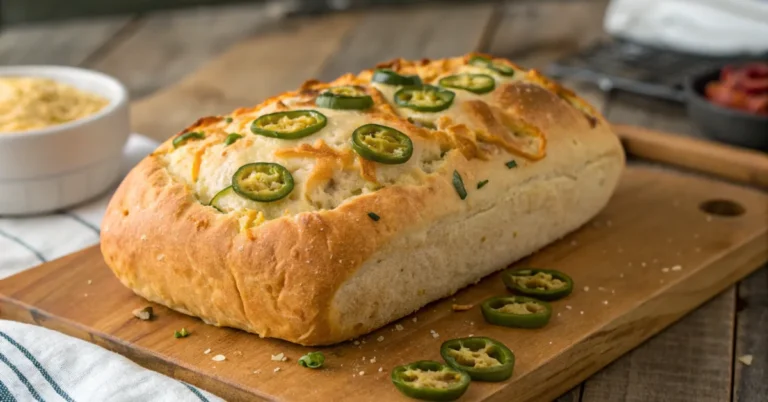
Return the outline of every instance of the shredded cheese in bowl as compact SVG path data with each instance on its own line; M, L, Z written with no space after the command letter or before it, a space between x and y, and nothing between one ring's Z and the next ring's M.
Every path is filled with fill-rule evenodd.
M102 110L110 102L105 97L78 89L70 85L46 78L34 77L0 77L0 134L26 131L48 127L69 122L90 116Z

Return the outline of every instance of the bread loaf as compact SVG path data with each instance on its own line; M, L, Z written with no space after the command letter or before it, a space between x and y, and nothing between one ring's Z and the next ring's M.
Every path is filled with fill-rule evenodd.
M298 90L271 98L257 106L238 109L229 115L202 118L164 143L130 172L111 200L103 224L101 248L106 262L123 284L142 297L218 326L226 326L306 345L333 344L365 334L463 288L554 241L588 221L609 201L625 162L620 144L605 120L589 104L537 72L488 55L472 54L462 57L430 61L395 60L356 75L348 74L330 83L308 81Z

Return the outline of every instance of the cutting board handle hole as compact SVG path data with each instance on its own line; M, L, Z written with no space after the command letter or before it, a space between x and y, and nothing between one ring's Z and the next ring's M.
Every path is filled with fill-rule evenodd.
M746 209L734 201L722 199L714 199L712 200L708 200L700 204L699 208L703 211L709 214L728 217L732 217L739 216L745 213Z

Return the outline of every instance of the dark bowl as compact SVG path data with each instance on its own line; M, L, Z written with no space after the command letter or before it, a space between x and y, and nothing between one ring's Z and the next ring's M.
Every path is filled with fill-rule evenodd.
M705 95L705 89L706 83L719 79L720 69L716 69L690 76L686 79L685 86L686 99L688 115L699 129L708 137L728 144L756 149L768 153L768 116L763 116L718 105L708 100Z

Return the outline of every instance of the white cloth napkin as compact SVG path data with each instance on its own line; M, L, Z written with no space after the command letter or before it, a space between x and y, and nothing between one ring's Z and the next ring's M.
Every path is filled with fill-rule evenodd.
M630 39L641 43L674 49L681 51L720 56L740 54L763 54L768 52L768 0L612 0L606 12L604 26L607 32L614 36Z
M93 344L36 326L0 320L0 402L33 401L127 401L222 401L222 399L190 385L142 368L126 358ZM104 211L117 184L103 196L77 207L52 214L21 218L0 218L0 279L4 278L99 242L99 231ZM135 134L130 137L125 149L123 174L159 145L148 138Z

